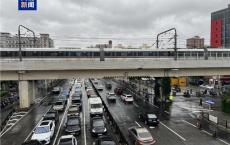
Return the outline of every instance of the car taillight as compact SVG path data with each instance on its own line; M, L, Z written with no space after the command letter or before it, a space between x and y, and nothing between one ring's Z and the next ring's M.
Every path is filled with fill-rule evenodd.
M144 141L140 140L138 140L139 145L140 144L144 144Z

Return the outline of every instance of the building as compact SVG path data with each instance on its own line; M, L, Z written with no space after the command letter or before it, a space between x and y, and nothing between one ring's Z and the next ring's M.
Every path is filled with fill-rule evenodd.
M204 48L204 38L200 38L199 36L195 36L192 38L190 38L186 40L186 47L190 49L193 48Z
M34 41L34 37L25 37L21 36L21 48L50 48L54 47L54 44L53 40L49 37L49 34L40 34L40 37L35 37L35 44ZM1 32L0 35L0 48L17 48L19 47L19 43L18 36L16 35L13 36L9 33L5 32Z
M95 48L112 48L112 40L109 40L108 44L96 44Z
M211 47L214 48L218 48L222 47L226 48L230 48L230 5L229 3L228 8L214 12L211 15Z

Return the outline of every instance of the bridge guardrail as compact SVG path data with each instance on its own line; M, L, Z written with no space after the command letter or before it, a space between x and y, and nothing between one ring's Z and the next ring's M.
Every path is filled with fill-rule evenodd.
M90 78L89 80L93 87L97 95L101 98L102 102L102 103L104 107L105 116L109 123L113 128L114 134L115 132L118 136L118 140L120 144L125 145L131 145L133 144L129 144L127 140L127 139L121 131L123 129L119 127L121 126L118 125L113 117L110 112L109 109L103 100L100 94L97 89L94 85L94 84Z

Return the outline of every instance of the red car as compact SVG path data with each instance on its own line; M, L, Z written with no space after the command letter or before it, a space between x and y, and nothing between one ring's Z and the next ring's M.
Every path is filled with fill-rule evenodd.
M115 87L114 93L117 95L122 95L123 93L123 92L122 88L118 88L120 87L116 88Z

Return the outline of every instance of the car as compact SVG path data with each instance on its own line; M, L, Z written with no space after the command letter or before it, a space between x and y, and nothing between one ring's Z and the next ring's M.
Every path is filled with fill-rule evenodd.
M94 145L116 145L116 144L113 139L109 136L101 136L95 141Z
M65 94L61 94L58 98L59 101L64 101L65 105L67 105L68 99L68 98Z
M82 97L82 90L78 88L77 89L76 87L75 92L74 94L78 96Z
M130 139L133 144L134 145L144 145L144 144L148 145L152 145L156 143L156 141L152 136L150 132L144 127L137 127L136 126L129 128L128 131Z
M97 86L97 90L99 91L103 91L103 87L104 89L103 84L102 86L101 84Z
M77 105L78 106L80 111L82 110L82 101L80 97L75 97L73 98L72 99L72 105Z
M114 89L114 93L119 96L123 94L123 92L122 88L118 87Z
M126 103L133 103L134 100L132 95L128 94L125 94L121 95L122 102L123 101Z
M79 106L75 105L71 105L68 109L67 116L79 116L80 114Z
M22 145L42 145L42 143L37 140L30 140L28 141L27 141L21 144Z
M183 94L184 97L191 97L191 95L189 91L190 90L186 90Z
M88 110L89 108L90 117L97 116L103 116L103 107L104 109L101 98L99 97L92 97L88 99Z
M116 97L115 93L109 93L108 92L107 97L108 102L112 102L116 103Z
M102 117L92 117L90 121L90 129L91 135L95 137L98 136L104 135L107 134L107 129L105 125L105 123Z
M52 91L52 93L57 94L59 94L61 90L61 88L59 87L54 87Z
M59 116L57 111L53 110L52 111L48 111L43 117L43 121L48 120L52 120L56 123L55 124L59 121Z
M63 101L59 101L55 102L55 103L53 107L53 110L60 111L64 111L65 106L65 102Z
M112 84L107 82L106 81L105 86L107 90L111 90L112 88Z
M158 125L159 124L159 120L157 116L155 114L151 113L140 113L139 115L139 119L145 123L147 125Z
M91 97L91 95L95 94L94 90L92 89L87 89L86 92L87 92L87 96L90 97Z
M67 120L65 126L65 133L75 135L80 135L81 131L81 121L80 116L67 116Z
M77 145L78 143L77 144L77 139L72 135L64 135L62 136L61 136L58 142L58 145Z
M41 142L43 144L49 144L54 134L55 126L55 125L54 121L50 120L45 120L47 121L42 121L35 129L33 132L31 139L32 140L37 140Z

